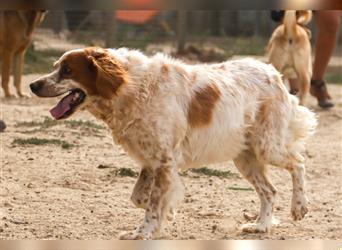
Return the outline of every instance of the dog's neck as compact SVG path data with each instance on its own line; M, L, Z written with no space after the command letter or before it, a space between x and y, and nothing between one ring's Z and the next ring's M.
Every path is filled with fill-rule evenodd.
M97 118L105 122L111 130L114 139L117 143L122 144L121 141L124 140L124 136L125 132L132 124L141 119L141 111L148 102L149 93L149 89L142 87L136 89L137 84L134 84L132 88L125 86L127 88L123 91L121 91L112 99L105 99L99 96L89 97L88 104L85 105L85 109L89 111L93 115Z
M155 76L151 72L149 63L142 68L137 62L138 60L131 59L126 61L124 65L128 70L129 78L128 76L129 81L118 88L115 96L111 99L106 99L99 96L90 97L88 104L85 108L97 118L102 120L109 126L112 131L114 139L120 141L123 136L124 131L133 123L140 119L146 106L148 105L152 97L157 90L161 79Z

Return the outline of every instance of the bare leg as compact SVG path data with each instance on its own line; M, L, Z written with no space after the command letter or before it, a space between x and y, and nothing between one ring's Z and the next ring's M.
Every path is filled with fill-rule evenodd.
M329 95L324 81L324 77L330 59L336 44L341 15L341 11L335 10L327 11L321 10L316 12L316 22L318 30L317 37L315 52L315 59L313 67L313 73L310 93L317 98L319 106L323 108L329 108L333 106L330 95Z
M337 38L339 25L340 23L341 11L337 10L333 10L329 11L319 10L315 15L316 24L318 29L316 46L315 47L315 59L313 67L313 80L324 80L324 76L330 59L332 54L335 47Z

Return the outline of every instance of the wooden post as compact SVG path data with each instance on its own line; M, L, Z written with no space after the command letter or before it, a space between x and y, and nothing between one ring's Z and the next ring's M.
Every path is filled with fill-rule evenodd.
M187 26L187 11L181 10L179 10L178 12L177 23L178 21L177 28L177 38L178 42L177 47L177 53L180 54L184 53L185 49L186 38Z
M221 36L221 12L219 11L211 11L210 14L210 31L212 36Z
M105 47L108 48L112 48L115 46L116 42L116 23L115 12L111 11L106 11L105 13L104 11L105 28L106 32L105 39Z

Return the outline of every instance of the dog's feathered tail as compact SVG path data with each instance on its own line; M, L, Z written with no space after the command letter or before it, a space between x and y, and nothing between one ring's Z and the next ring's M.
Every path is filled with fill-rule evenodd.
M301 25L305 25L309 23L311 21L312 17L312 11L308 11L306 10L304 11L288 10L285 13L284 17L283 22L285 29L285 34L287 35L288 39L295 39L297 36L297 24Z
M290 151L298 160L303 161L302 157L297 153L304 149L304 144L307 139L314 133L317 126L317 119L314 113L307 108L303 106L298 105L298 100L295 96L290 96L291 100L294 110L293 115L291 121L289 125L289 129L291 132L291 138L289 148Z
M297 11L297 23L302 25L306 25L311 21L312 17L312 11L308 10L304 10L302 11Z

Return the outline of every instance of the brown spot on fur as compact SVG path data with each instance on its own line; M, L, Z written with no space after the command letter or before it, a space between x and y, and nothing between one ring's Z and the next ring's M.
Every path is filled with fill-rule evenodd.
M167 79L169 75L169 67L165 64L163 64L161 68L162 77L165 79Z
M177 74L178 74L184 78L188 79L188 73L182 68L178 66L175 66L174 68Z
M204 88L195 92L195 94L192 98L189 106L188 115L188 121L192 127L200 127L208 125L211 121L216 102L220 99L221 93L215 83L211 83L213 84L208 85Z
M194 73L191 78L191 83L194 84L195 83L197 78L197 74L195 73Z
M169 157L168 157L165 155L163 155L161 159L161 163L165 164L166 163L169 161Z

